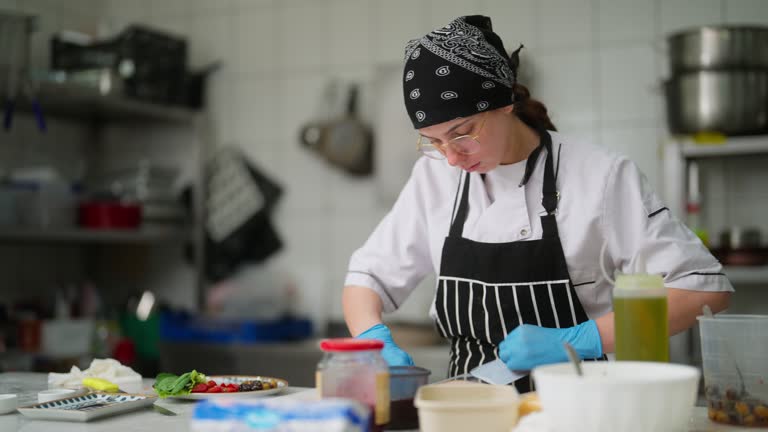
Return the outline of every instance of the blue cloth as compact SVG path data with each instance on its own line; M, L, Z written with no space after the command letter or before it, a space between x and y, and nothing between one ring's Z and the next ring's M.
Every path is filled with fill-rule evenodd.
M505 339L499 344L499 357L507 366L510 370L523 371L532 370L535 366L569 361L564 345L565 342L569 343L582 359L598 358L602 356L602 343L597 326L593 319L573 327L567 328L548 328L525 324L519 326L507 335Z
M390 330L386 325L380 323L368 329L356 337L362 339L378 339L385 343L381 354L390 366L406 366L414 364L411 356L399 347L397 346L392 337Z

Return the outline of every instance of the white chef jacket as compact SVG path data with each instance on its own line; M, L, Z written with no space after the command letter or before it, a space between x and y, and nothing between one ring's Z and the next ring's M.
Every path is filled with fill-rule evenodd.
M588 316L593 319L611 311L613 286L602 274L599 263L601 246L607 242L605 263L608 274L637 272L638 250L647 273L661 274L667 287L703 291L733 291L731 284L722 272L722 267L693 233L666 208L637 166L627 158L592 145L575 142L560 134L551 131L554 161L560 198L556 216L559 233L569 272L576 292ZM369 287L381 297L385 313L395 311L429 272L439 273L442 247L449 230L457 190L464 177L463 170L451 166L445 161L422 157L416 162L411 175L390 212L382 220L364 244L351 257L345 284ZM485 179L475 172L471 174L468 212L463 237L479 242L500 243L542 239L540 216L546 214L541 202L545 155L543 151L538 159L536 168L526 185L520 187L527 161L499 166L486 174ZM434 302L429 315L435 317Z

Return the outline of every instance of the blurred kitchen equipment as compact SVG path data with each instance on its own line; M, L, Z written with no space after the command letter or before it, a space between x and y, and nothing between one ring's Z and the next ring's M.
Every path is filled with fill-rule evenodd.
M0 61L0 77L4 78L5 84L0 90L4 92L4 99L3 126L6 131L11 128L19 94L25 95L30 102L36 121L38 129L43 132L47 129L39 101L35 97L30 81L29 59L31 43L31 34L35 31L36 21L35 17L30 15L15 14L8 12L0 12L0 52L4 53Z
M58 33L51 38L51 69L69 72L108 68L124 80L124 95L138 99L160 103L177 103L183 99L188 53L187 40L163 31L139 25L130 25L114 37L90 43L70 37L65 33Z
M456 382L437 385L433 384L421 387L417 393L415 404L418 409L420 432L461 432L472 431L495 432L509 432L517 422L518 418L519 395L513 386L492 386L476 383Z
M727 135L741 135L758 134L768 132L768 69L762 70L706 70L680 73L670 78L665 84L667 117L669 129L675 133L717 132Z
M237 270L238 266L245 263L259 263L282 248L282 242L271 223L271 214L283 192L283 188L264 173L238 149L233 147L222 147L213 156L206 169L206 178L208 194L206 204L207 214L206 229L208 237L207 241L206 268L209 278L213 281L221 280Z
M768 356L768 315L735 315L721 314L715 317L705 316L698 316L701 341L704 376L709 413L709 418L717 422L749 426L768 426L768 364L765 360Z
M761 233L759 229L734 226L721 231L719 248L711 250L712 252L724 265L741 266L755 266L764 265L768 260L768 249L762 247Z
M729 249L758 248L761 246L761 234L758 228L749 228L734 226L720 232L720 246Z
M708 232L703 225L701 211L701 198L700 175L699 162L694 160L687 161L687 187L686 216L685 220L687 225L699 238L706 247L709 247L709 236Z
M562 363L534 368L532 373L544 413L552 413L550 419L555 430L581 430L595 432L634 432L686 430L695 403L700 373L697 368L685 365L649 362L631 362L618 361L614 362L582 362L583 377L574 373L572 363Z
M343 117L327 122L314 123L306 125L300 132L301 141L303 145L319 153L332 164L340 167L350 174L357 175L368 175L372 173L373 163L373 143L370 129L358 117L357 109L358 97L358 86L353 84L349 89L347 111Z
M108 172L89 182L89 188L94 198L104 198L141 205L141 222L155 224L172 223L181 224L188 216L179 197L180 193L176 189L176 182L178 178L179 171L176 167L162 165L145 160L141 160L134 166L127 168Z
M417 429L419 426L417 410L414 404L414 401L418 388L427 384L429 376L431 372L427 369L414 366L395 366L390 368L390 422L387 426L387 430Z
M41 351L46 355L57 358L72 358L89 353L94 332L94 321L89 319L71 320L47 320L42 323L42 336Z
M687 29L668 36L669 55L670 63L673 73L714 69L768 69L768 27L762 26L705 26L696 28Z

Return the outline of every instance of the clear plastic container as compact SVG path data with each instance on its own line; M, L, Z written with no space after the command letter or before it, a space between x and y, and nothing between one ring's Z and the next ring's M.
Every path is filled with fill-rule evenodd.
M427 384L429 376L431 372L427 369L414 366L395 366L389 368L390 376L390 422L387 429L392 430L418 429L419 425L418 420L418 413L414 403L414 399L419 388Z
M648 274L624 274L617 277L615 285L613 302L615 333L615 346L616 360L633 361L648 361L669 362L669 337L667 307L667 292L661 276Z
M316 386L321 398L345 398L355 400L370 408L373 414L371 418L371 431L382 431L384 426L390 422L390 377L388 365L381 355L383 341L367 339L340 338L321 340L320 348L326 353L318 366L316 374Z
M768 427L768 315L718 315L714 317L698 316L700 330L704 376L709 417L716 422L736 425Z

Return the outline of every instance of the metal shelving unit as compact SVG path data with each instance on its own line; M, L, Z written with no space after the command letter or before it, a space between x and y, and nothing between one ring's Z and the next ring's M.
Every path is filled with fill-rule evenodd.
M729 137L723 143L715 144L703 144L694 142L690 137L684 137L672 138L664 147L664 154L665 198L668 205L673 214L681 215L685 214L686 180L687 166L689 161L711 158L725 158L748 157L758 155L768 155L768 135L756 135L758 136ZM729 266L724 269L732 283L749 285L760 284L768 284L768 266L744 267Z
M186 123L193 122L198 114L194 111L181 107L148 103L115 95L102 95L96 89L75 84L71 84L51 82L42 82L37 85L35 93L41 104L43 110L46 115L72 119L108 122L121 122ZM29 103L21 104L19 108L27 111L31 109ZM27 102L26 98L22 98L19 102Z
M26 228L0 229L0 242L5 243L72 243L89 244L93 243L102 244L152 244L181 242L192 239L192 230L179 227L153 227L149 226L134 230L100 230L76 228L47 229L35 228Z
M129 244L154 245L182 245L190 240L194 246L193 254L197 284L197 299L199 305L203 298L205 285L204 260L205 231L203 227L205 194L203 176L204 162L208 157L210 134L207 114L203 111L196 111L183 107L150 103L115 95L102 95L95 89L81 85L50 82L37 82L34 87L34 96L39 101L45 117L69 119L89 124L96 131L105 124L162 125L189 128L194 132L200 147L198 152L199 158L194 184L193 224L189 226L176 225L146 226L133 230L89 230L76 227L57 229L32 228L24 227L0 228L0 243L11 244L29 243L44 244L121 245ZM18 98L17 111L24 113L32 113L32 107L27 98ZM5 88L0 90L0 99L5 100Z

